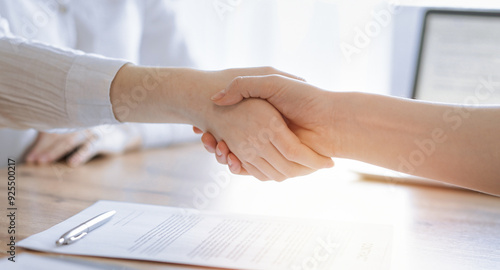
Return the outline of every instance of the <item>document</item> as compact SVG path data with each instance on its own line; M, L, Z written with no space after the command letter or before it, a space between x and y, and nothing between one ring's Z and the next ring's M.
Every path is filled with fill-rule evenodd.
M232 214L203 211L193 209L109 201L99 201L90 207L63 222L19 242L19 246L29 249L48 252L142 260L237 269L389 269L393 227L388 225L347 223L323 220L308 220ZM62 234L97 215L115 209L116 213L110 221L91 232L83 238L70 245L57 246L56 242Z
M90 261L84 258L60 257L64 255L50 256L41 256L24 253L17 256L15 262L4 260L0 261L0 269L19 270L52 270L59 269L82 270L137 270L139 269L114 264Z

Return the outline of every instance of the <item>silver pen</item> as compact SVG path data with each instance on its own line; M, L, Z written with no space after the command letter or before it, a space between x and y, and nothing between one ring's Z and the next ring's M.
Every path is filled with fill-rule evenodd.
M106 212L94 217L91 219L81 224L62 235L56 242L57 247L58 246L71 244L87 235L90 232L101 226L107 222L117 213L114 209L110 211Z

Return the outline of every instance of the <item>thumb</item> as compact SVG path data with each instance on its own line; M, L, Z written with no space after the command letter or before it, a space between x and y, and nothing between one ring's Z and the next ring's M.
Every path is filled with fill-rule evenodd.
M277 80L280 80L284 77L280 75L268 75L266 76L241 76L237 77L223 90L217 93L213 96L211 98L214 103L218 105L224 106L236 104L245 98L254 98L269 99L279 91L281 87L277 87Z

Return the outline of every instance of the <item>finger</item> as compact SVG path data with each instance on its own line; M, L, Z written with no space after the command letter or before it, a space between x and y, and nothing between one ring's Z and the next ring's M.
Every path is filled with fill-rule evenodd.
M63 134L60 136L53 134L48 134L52 136L51 137L50 143L45 144L44 148L39 151L37 162L40 164L46 164L54 162L60 159L69 153L82 144L85 139L85 135L82 133L76 133L74 134Z
M59 141L61 137L65 135L40 132L38 135L36 140L34 144L27 155L26 160L29 163L46 163L47 157L47 152L50 152L50 149L52 149L54 143Z
M279 71L274 74L279 75L286 77L296 80L302 81L303 82L307 82L305 78L298 76L282 71Z
M272 165L275 169L287 178L289 178L306 175L316 171L316 170L306 166L296 163L285 158L273 145L272 145L268 147L269 151L265 155L264 159L268 161L268 163ZM285 180L284 178L280 180Z
M275 136L274 133L269 130L269 133L261 133L259 137L260 142L257 142L252 145L257 146L261 141L266 143L257 149L256 149L259 153L263 160L265 160L266 164L258 164L253 163L251 159L250 161L254 165L261 171L277 181L281 181L289 178L309 174L315 171L315 169L296 163L287 159L283 155L272 143L269 139ZM269 164L272 168L265 165Z
M218 162L222 164L228 164L227 161L227 157L230 152L229 149L224 141L220 141L217 145L215 151Z
M80 138L77 138L81 136L76 135L77 136L74 136L68 137L63 140L62 141L53 143L51 147L45 152L46 162L49 163L56 161L60 159L80 146L84 139L84 135ZM44 157L42 154L42 158Z
M227 157L227 160L230 171L235 174L242 175L246 175L250 174L246 171L246 169L242 167L242 163L241 162L233 153L229 153Z
M271 136L270 139L272 143L281 154L288 160L316 170L326 168L330 168L334 166L333 160L331 158L320 155L312 150L301 142L296 136L296 135L287 128L280 128L279 136Z
M35 141L26 156L26 162L30 164L35 163L37 160L40 154L41 150L45 148L47 143L47 142L44 138L45 133L39 132Z
M203 134L203 131L200 129L194 126L193 125L193 130L195 134Z
M266 181L271 180L267 175L263 173L253 165L247 162L243 162L242 165L245 170L249 172L248 173L261 181Z
M259 139L263 140L265 138L257 138L250 136L247 141L241 142L237 147L233 146L230 146L230 149L235 149L234 153L239 159L244 164L252 164L255 170L250 171L248 167L242 166L251 174L257 177L254 172L256 170L260 172L266 176L265 179L271 179L279 181L285 179L286 177L283 173L278 170L270 163L266 160L274 160L268 158L278 156L284 159L279 153L269 140L264 141L260 141ZM274 155L269 153L275 151Z
M251 164L257 169L265 175L266 175L268 179L278 181L282 181L286 179L287 177L281 172L274 167L273 164L269 163L266 159L262 158L256 158L250 161L249 163Z
M208 152L213 153L215 153L215 149L217 145L217 141L213 135L209 133L204 133L201 138L201 140L204 145L204 146Z
M97 154L97 149L92 141L91 141L84 143L78 150L67 158L67 162L69 166L74 167L76 167L86 163L91 159Z
M241 74L247 76L259 76L275 74L297 80L305 81L306 80L301 77L297 76L277 69L276 68L263 66L263 67L248 68L238 69L237 68L232 70L238 71L238 74Z
M237 77L223 90L211 97L212 101L218 105L224 106L225 105L232 105L238 103L243 99L253 97L267 100L278 94L289 79L279 75L268 75L266 76L241 76Z

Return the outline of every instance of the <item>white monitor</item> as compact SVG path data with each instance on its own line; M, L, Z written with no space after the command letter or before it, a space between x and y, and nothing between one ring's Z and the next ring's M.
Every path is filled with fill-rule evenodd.
M460 11L431 11L426 12L421 40L420 50L413 91L413 98L438 102L466 104L500 104L500 13Z

